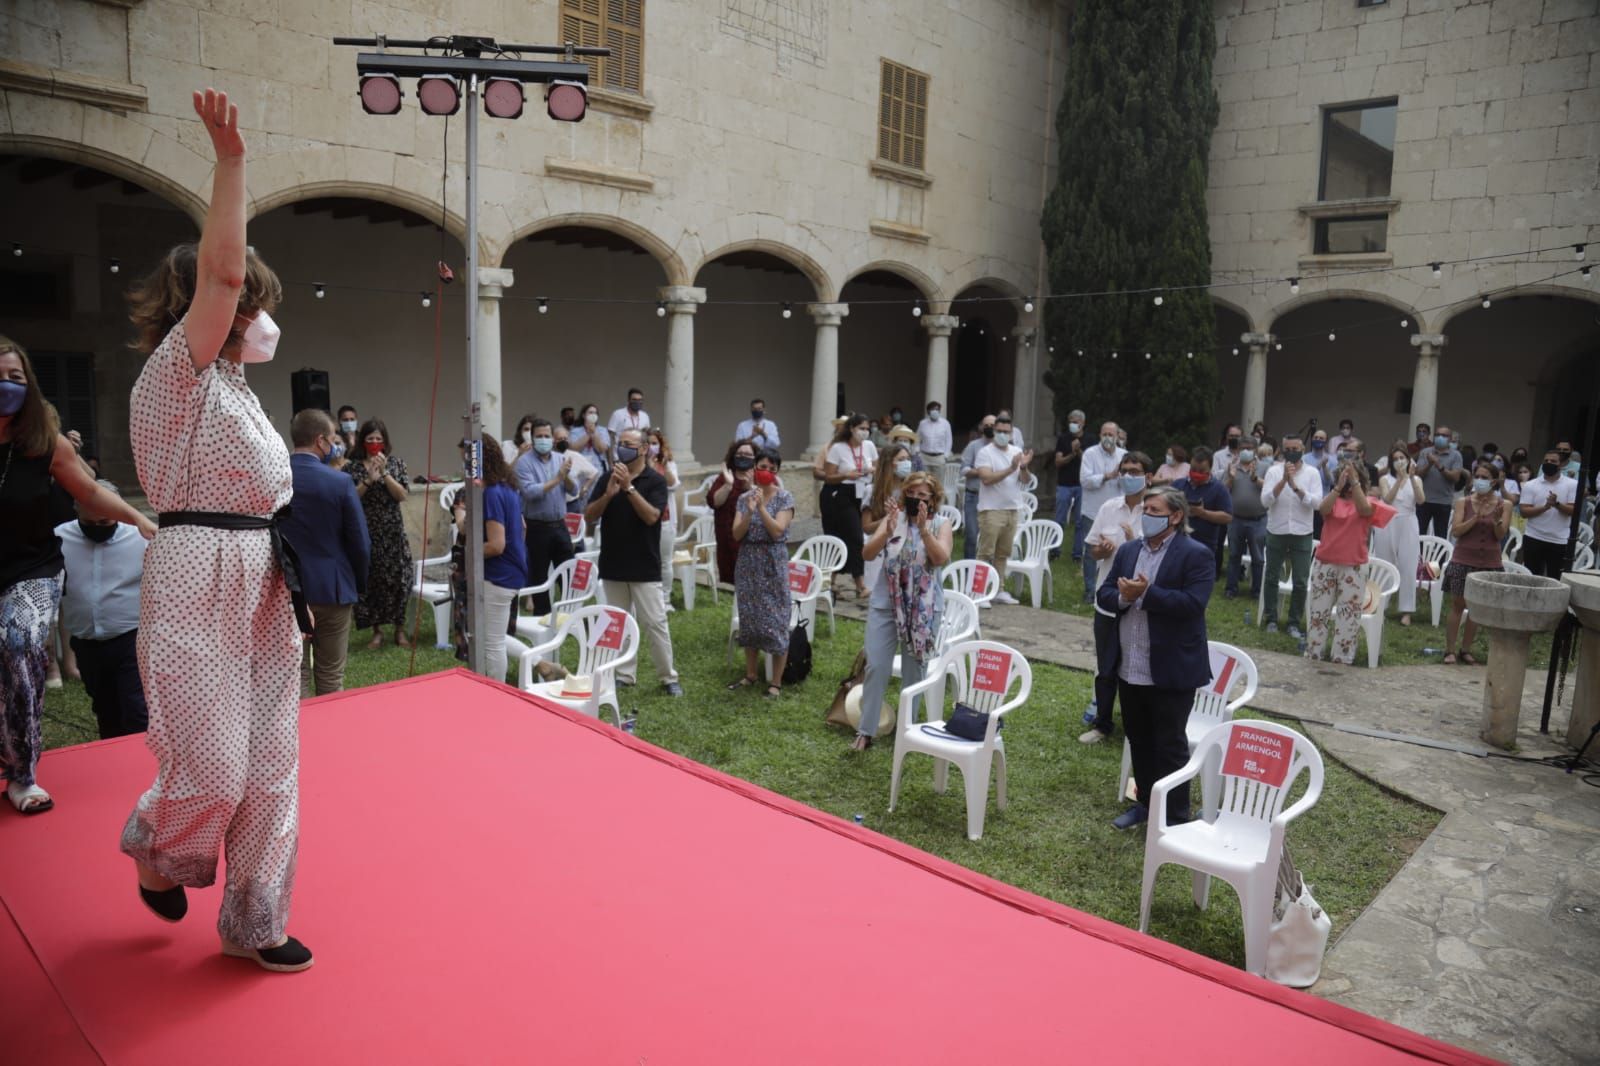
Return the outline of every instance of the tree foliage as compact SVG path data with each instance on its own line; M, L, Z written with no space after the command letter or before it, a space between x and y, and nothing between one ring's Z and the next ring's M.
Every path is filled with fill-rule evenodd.
M1077 0L1064 94L1057 115L1059 162L1056 184L1047 200L1042 224L1052 293L1131 291L1169 285L1204 285L1210 282L1210 246L1205 199L1208 151L1218 109L1212 78L1215 37L1211 0ZM1046 335L1053 350L1047 375L1058 423L1075 407L1087 412L1091 428L1108 419L1125 426L1134 445L1147 449L1205 441L1220 391L1214 348L1215 314L1206 290L1166 293L1159 308L1148 293L1053 300L1046 305Z

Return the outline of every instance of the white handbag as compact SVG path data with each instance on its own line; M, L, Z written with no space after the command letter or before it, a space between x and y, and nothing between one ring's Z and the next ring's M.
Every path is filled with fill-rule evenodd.
M1299 871L1294 868L1285 848L1279 874L1278 907L1269 933L1265 974L1269 980L1292 987L1303 988L1313 985L1318 979L1331 928L1331 920L1315 900Z

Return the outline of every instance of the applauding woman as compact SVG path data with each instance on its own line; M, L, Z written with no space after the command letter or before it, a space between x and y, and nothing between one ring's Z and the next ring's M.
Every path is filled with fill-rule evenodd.
M1318 506L1324 526L1310 581L1310 623L1306 635L1305 657L1315 661L1323 660L1331 628L1332 634L1332 660L1349 666L1354 663L1364 589L1362 568L1367 562L1371 527L1385 527L1394 510L1387 505L1377 505L1368 495L1369 487L1365 467L1359 460L1352 458L1341 461L1333 472L1331 489Z
M1398 596L1401 626L1410 626L1416 602L1416 576L1420 551L1420 530L1417 512L1418 505L1425 499L1422 483L1413 471L1408 450L1404 442L1397 442L1391 448L1386 465L1388 471L1379 481L1379 492L1383 501L1395 509L1395 514L1388 525L1377 533L1373 547L1374 554L1397 567L1400 582Z
M375 633L368 647L374 650L382 646L382 625L393 625L395 644L407 648L410 643L403 629L412 574L412 563L400 505L408 497L406 464L392 453L387 427L380 419L368 419L359 432L361 454L353 458L348 467L364 509L371 542L371 567L366 589L356 605L354 617L356 629L371 627Z
M1469 494L1454 502L1450 530L1456 544L1442 580L1442 589L1452 597L1447 618L1444 664L1463 663L1476 666L1477 660L1471 651L1476 633L1476 622L1468 615L1457 655L1457 638L1466 604L1464 596L1466 577L1475 572L1504 570L1501 546L1509 528L1512 505L1500 494L1499 469L1484 459L1473 465Z
M867 595L864 573L861 510L871 495L872 477L877 467L878 451L869 439L869 421L865 415L857 413L849 416L835 435L825 454L824 475L825 486L820 500L823 531L842 540L847 551L844 573L853 579L857 599Z
M721 583L732 584L735 580L736 560L742 543L732 532L740 498L753 486L752 473L756 464L757 445L752 440L739 440L730 445L721 472L711 484L707 493L707 501L712 509L717 552L718 578Z
M760 653L773 654L773 674L764 694L771 699L780 695L789 642L790 598L787 581L787 532L794 513L794 497L779 485L780 457L774 448L761 449L753 474L754 487L739 498L731 534L742 544L737 557L734 586L739 619L738 640L746 652L746 675L728 686L731 691L758 684Z
M861 717L852 750L866 750L875 736L896 653L902 656L902 684L908 686L922 681L928 660L933 657L943 608L941 569L950 559L953 531L938 512L943 499L939 481L930 474L918 472L906 477L897 499L888 501L885 517L863 549L867 559L882 558L883 564L871 591L865 640L866 662Z

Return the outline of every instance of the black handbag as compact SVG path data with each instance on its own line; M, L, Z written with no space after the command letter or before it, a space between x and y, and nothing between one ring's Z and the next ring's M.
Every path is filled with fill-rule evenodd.
M986 739L990 713L980 712L958 700L950 717L944 723L944 733L967 741L981 742ZM1004 722L1002 718L996 730L1003 729Z

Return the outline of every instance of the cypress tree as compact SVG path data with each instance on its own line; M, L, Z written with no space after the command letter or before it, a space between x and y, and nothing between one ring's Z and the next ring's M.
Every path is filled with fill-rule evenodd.
M1125 292L1168 285L1206 285L1210 280L1210 246L1205 200L1209 144L1219 111L1212 81L1215 35L1211 0L1077 0L1064 94L1057 115L1059 162L1057 181L1046 203L1042 225L1052 292ZM1205 289L1165 293L1159 307L1149 293L1053 300L1046 305L1045 332L1054 349L1046 376L1060 424L1073 407L1087 412L1090 436L1102 421L1115 420L1127 429L1131 446L1159 455L1166 444L1206 442L1220 390L1214 346L1215 313Z

